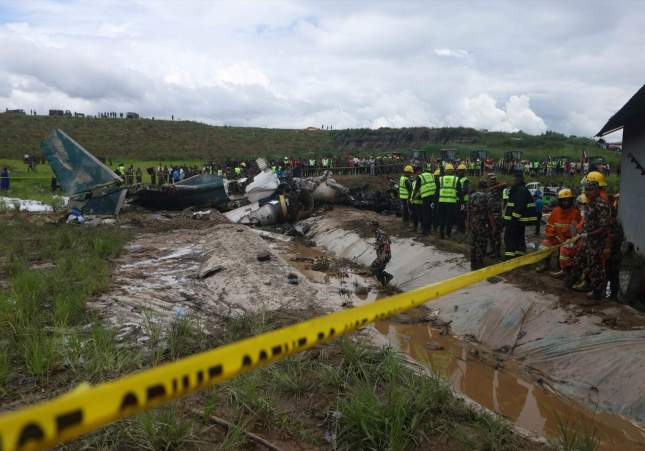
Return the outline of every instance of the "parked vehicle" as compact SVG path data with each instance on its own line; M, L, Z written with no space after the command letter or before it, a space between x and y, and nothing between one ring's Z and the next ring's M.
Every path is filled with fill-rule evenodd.
M539 182L531 182L526 184L527 189L528 189L531 194L531 195L535 196L535 194L538 190L544 195L545 191L545 187Z

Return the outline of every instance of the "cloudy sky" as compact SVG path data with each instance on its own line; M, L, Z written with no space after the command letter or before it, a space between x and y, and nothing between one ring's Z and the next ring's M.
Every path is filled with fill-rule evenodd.
M95 114L101 111L136 111L147 116L200 120L213 124L246 125L295 128L328 124L336 128L470 125L482 129L539 133L548 130L590 136L645 82L645 2L543 1L436 1L246 1L80 0L0 0L0 107L34 109L43 114L51 107Z

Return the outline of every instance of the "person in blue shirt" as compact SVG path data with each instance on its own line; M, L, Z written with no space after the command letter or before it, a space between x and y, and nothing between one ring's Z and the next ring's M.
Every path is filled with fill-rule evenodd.
M535 194L535 207L537 215L536 227L535 231L535 235L538 236L540 235L540 231L542 215L544 204L541 190L537 190Z
M10 187L10 184L9 171L7 167L4 167L0 175L0 191L8 191Z

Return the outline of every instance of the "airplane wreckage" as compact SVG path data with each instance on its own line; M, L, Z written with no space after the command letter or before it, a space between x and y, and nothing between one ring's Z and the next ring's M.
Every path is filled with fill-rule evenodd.
M122 178L61 130L55 128L41 145L42 153L49 163L65 195L70 198L69 207L74 208L87 215L118 215L121 209L127 202L144 208L158 210L181 210L193 207L212 207L224 212L226 217L233 222L252 225L268 225L287 221L292 222L307 216L320 204L345 204L367 209L396 212L398 208L397 189L394 185L385 193L369 192L365 189L350 190L333 180L331 170L317 177L279 179L262 157L256 160L260 172L251 180L247 178L228 180L220 176L208 174L196 175L175 183L158 186L126 186Z

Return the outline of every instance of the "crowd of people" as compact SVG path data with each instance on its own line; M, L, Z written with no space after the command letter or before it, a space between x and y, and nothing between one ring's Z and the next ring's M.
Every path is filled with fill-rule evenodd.
M407 165L398 153L381 157L300 159L286 157L268 162L269 167L281 178L315 176L329 170L337 174L380 175L400 172L399 193L402 221L423 235L435 234L442 239L451 239L454 229L465 237L467 230L470 237L471 268L475 270L483 267L487 257L512 258L526 254L526 228L533 226L538 236L544 204L541 192L529 193L524 180L526 176L584 175L580 193L574 193L577 183L568 184L573 188L563 188L557 194L557 203L546 207L551 210L546 226L543 246L557 247L557 262L546 261L537 267L541 272L555 265L551 275L566 279L567 286L580 290L587 290L590 298L598 300L608 293L613 297L617 296L622 228L617 217L619 194L611 195L607 192L606 176L612 171L609 164L595 165L587 161L573 162L562 159L547 159L543 161L515 161L484 159L463 160L459 164L438 160L425 161L413 160ZM212 174L233 179L253 176L260 172L256 163L246 160L228 160L221 163L209 162L199 166L158 164L145 170L152 185L172 184L197 174ZM144 172L141 168L120 163L114 171L130 186L144 184ZM9 191L10 184L8 167L4 167L0 173L0 191ZM512 175L512 183L508 186L497 181L499 173ZM382 266L377 269L383 282L389 277ZM480 177L476 187L472 186L469 177ZM53 178L52 189L58 188Z
M373 176L398 174L405 166L405 161L400 154L363 157L338 157L304 158L286 157L268 160L269 167L281 178L319 176L330 169L336 175L364 175ZM228 159L221 162L207 162L200 166L194 165L171 165L160 163L143 171L138 167L119 164L114 171L125 179L125 183L129 186L145 182L154 185L159 185L176 182L197 174L212 174L231 179L236 179L255 176L259 171L254 160L242 159L238 160ZM593 165L588 161L582 162L563 159L529 160L478 159L461 160L460 166L465 166L464 173L472 177L493 173L509 175L514 171L521 170L525 176L575 176L588 173ZM614 170L619 173L620 167L614 168L606 162L600 169L606 177ZM412 160L412 166L421 166L425 164L424 160ZM149 176L144 180L146 172Z
M533 226L539 236L543 202L541 192L530 193L524 181L526 170L520 164L511 170L512 182L509 186L498 182L496 173L492 172L481 178L476 187L471 187L468 164L462 162L456 167L451 163L440 164L428 163L423 166L410 164L405 166L399 180L399 194L403 222L411 225L411 229L423 235L437 234L440 239L450 239L454 228L463 234L467 231L470 237L471 268L475 270L483 268L487 257L511 259L526 254L526 229ZM557 266L550 275L565 279L567 287L587 292L589 300L600 301L608 292L613 299L617 297L619 288L618 271L621 256L622 228L617 216L619 194L608 194L604 171L592 165L581 181L581 194L576 196L572 188L561 188L557 194L557 201L551 206L542 246L558 248L551 254L556 256ZM548 260L537 267L539 271L547 270L552 263Z

